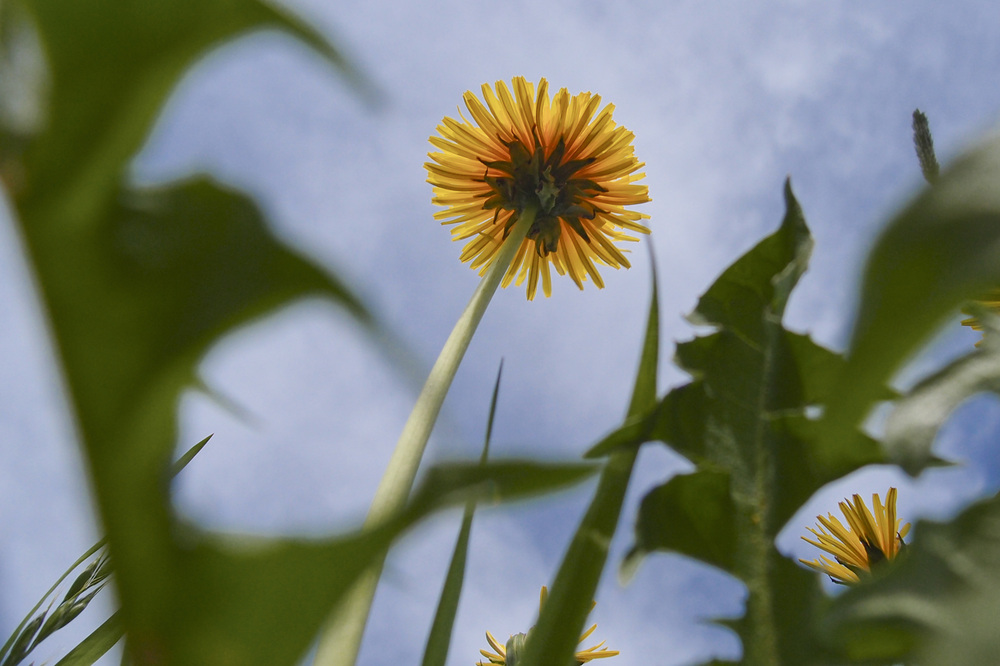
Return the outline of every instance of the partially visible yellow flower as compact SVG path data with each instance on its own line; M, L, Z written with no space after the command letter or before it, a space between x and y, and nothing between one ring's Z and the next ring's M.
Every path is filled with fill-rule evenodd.
M483 275L520 215L536 216L502 281L504 288L516 278L518 286L527 278L527 299L534 298L540 277L545 296L551 295L550 263L560 275L568 274L581 290L588 275L597 287L604 287L596 263L616 268L631 266L615 242L638 240L626 232L649 233L640 220L650 217L625 207L649 201L647 186L636 183L644 177L632 146L633 134L612 120L612 103L599 110L601 98L588 92L571 96L564 87L550 100L547 79L541 78L537 89L522 77L513 78L513 95L503 81L481 87L485 105L469 90L463 97L472 119L459 112L460 120L445 117L429 141L442 152L428 153L432 161L425 164L434 193L433 203L446 207L434 216L444 224L453 224L453 240L468 240L460 257Z
M506 665L515 666L516 656L522 652L527 638L527 634L519 633L511 636L505 645L501 644L488 630L486 634L488 643L494 651L480 650L481 653L489 662L477 662L477 666ZM575 653L575 659L578 664L583 664L595 659L617 656L620 652L604 648L605 640L598 644ZM585 641L595 630L597 625L593 624L580 638L579 642ZM547 598L547 589L544 585L541 590L539 608L541 609ZM597 602L592 602L591 609L595 606Z
M1000 315L1000 289L993 289L984 300L977 301L977 304L990 310L996 315ZM971 316L961 321L962 325L967 326L977 331L983 331L984 327L981 321L975 316ZM982 339L975 344L978 348L982 343ZM965 314L972 314L964 310L963 310Z
M853 495L853 501L844 500L838 504L848 524L844 525L830 513L826 518L818 515L819 529L807 528L816 537L816 541L805 536L801 539L833 555L834 561L822 555L814 561L798 560L808 566L829 575L835 583L850 584L859 582L861 572L869 572L881 562L894 559L903 547L903 539L911 528L909 523L901 527L901 519L896 517L897 488L889 488L884 507L877 493L872 496L874 512L870 512L859 494Z

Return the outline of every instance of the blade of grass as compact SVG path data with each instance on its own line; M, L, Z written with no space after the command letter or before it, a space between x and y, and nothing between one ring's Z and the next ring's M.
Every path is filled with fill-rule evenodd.
M44 603L55 591L58 587L75 569L92 556L106 544L106 538L102 538L77 559L54 583L39 600L33 608L29 611L16 628L0 650L0 664L7 655L17 637L31 620Z
M177 476L193 459L205 446L214 435L214 434L206 437L190 448L175 461L171 468L171 478Z
M535 627L530 632L523 659L518 666L537 666L572 663L573 654L592 604L618 522L624 498L638 451L630 447L612 452L602 473L593 499L567 551ZM633 417L645 413L655 404L659 339L658 314L658 299L655 264L650 246L652 273L652 291L647 324L641 357L627 417Z
M116 612L79 644L57 662L55 666L91 666L122 638L124 631L119 615L120 610Z
M455 619L464 579L471 528L475 509L475 502L470 501L466 506L461 527L449 567L425 650L422 666L444 666L447 658ZM501 360L492 396L484 445L480 461L483 465L487 460L495 414L503 364Z

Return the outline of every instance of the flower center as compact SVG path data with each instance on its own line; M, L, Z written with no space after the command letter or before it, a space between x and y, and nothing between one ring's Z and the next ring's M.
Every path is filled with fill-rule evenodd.
M488 168L503 172L503 176L484 175L483 181L490 186L492 192L483 205L485 209L496 209L494 224L502 209L513 212L504 228L504 239L526 208L534 208L536 217L527 234L527 239L535 241L537 253L541 256L556 251L562 227L560 220L566 223L588 244L590 239L581 221L593 219L599 210L592 202L591 197L607 190L593 180L572 177L580 170L594 161L594 157L564 161L566 148L564 139L560 138L552 153L546 158L546 151L535 130L533 145L530 150L519 140L505 142L510 154L510 161L482 161Z
M865 550L868 559L869 567L872 568L887 560L885 553L877 546L872 544L867 540L862 538L860 541Z
M865 538L858 538L861 544L865 550L867 559L867 569L847 561L838 556L835 556L836 561L846 567L853 572L861 579L889 559L880 547L872 544ZM834 579L834 582L841 582Z

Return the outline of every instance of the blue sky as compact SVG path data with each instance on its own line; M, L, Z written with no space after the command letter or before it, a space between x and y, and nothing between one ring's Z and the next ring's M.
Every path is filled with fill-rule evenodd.
M616 105L615 119L633 131L653 202L646 204L659 271L663 355L661 390L685 379L670 363L671 344L694 333L683 318L717 273L781 221L781 183L789 176L817 241L812 264L790 304L788 324L839 350L845 342L860 260L881 223L922 184L910 141L910 116L916 106L928 113L942 162L996 122L1000 101L994 65L1000 61L1000 27L991 2L872 4L790 2L515 2L337 3L303 0L289 5L342 46L384 95L380 108L365 106L332 70L299 45L276 33L256 34L213 53L183 81L134 168L137 180L154 183L202 170L253 193L287 241L347 278L412 350L418 368L398 369L337 310L320 302L302 302L221 342L201 366L206 383L248 414L239 417L202 395L190 393L181 404L182 447L214 432L215 439L177 483L179 509L208 526L279 533L316 533L353 525L362 517L414 398L414 390L476 285L477 275L457 260L460 248L435 221L423 164L436 123L455 112L464 91L519 74L576 92L589 89ZM651 275L646 251L639 245L630 271L604 271L607 289L578 291L569 279L555 281L552 298L527 302L517 287L497 294L469 350L427 454L429 460L477 455L496 367L506 359L493 445L495 454L575 458L622 418L636 364ZM0 631L4 636L53 579L97 537L56 370L17 241L6 218L0 228L0 359L0 589ZM685 466L678 457L653 444L644 451L594 614L599 636L622 653L615 664L684 664L709 655L735 657L739 642L724 630L703 625L702 618L741 611L741 586L701 565L665 554L649 557L629 586L620 586L614 570L631 541L630 522L642 492ZM545 501L479 512L450 664L473 664L487 628L502 638L533 623L539 587L549 581L590 494L590 485ZM846 494L880 492L897 482L902 516L944 516L999 483L1000 471L988 447L999 426L996 406L986 399L967 405L941 436L941 450L976 463L908 481L887 470L867 470L821 493L778 540L783 551L812 556L797 538L812 517ZM435 519L408 536L390 558L361 658L365 666L418 660L460 518L454 512ZM912 374L970 346L977 336L956 326L941 337Z

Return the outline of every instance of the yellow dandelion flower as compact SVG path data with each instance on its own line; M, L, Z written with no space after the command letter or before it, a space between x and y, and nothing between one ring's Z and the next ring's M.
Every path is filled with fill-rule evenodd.
M636 183L645 176L632 148L633 134L612 120L613 104L608 104L599 111L601 97L587 92L572 97L564 87L550 100L547 81L542 77L537 88L522 77L513 78L513 95L503 81L481 87L485 105L470 91L463 96L471 120L459 110L460 120L445 117L430 141L440 152L428 153L432 161L425 164L434 192L433 203L445 207L434 215L446 225L455 225L451 231L454 240L467 240L460 259L484 274L517 220L533 215L529 229L503 279L504 288L515 279L518 286L527 278L527 298L534 298L540 277L545 296L551 295L550 263L560 275L568 274L581 290L588 275L598 288L604 287L596 265L628 268L630 264L615 242L638 240L627 232L649 233L641 220L650 216L630 210L626 207L649 201L647 185Z
M527 640L527 635L523 633L513 634L505 644L501 644L488 630L486 634L487 640L493 652L486 650L479 650L488 662L477 662L477 666L489 666L498 665L515 666L518 654L522 654ZM575 653L576 664L583 664L595 659L617 656L619 651L605 649L605 641ZM594 624L580 637L579 642L586 640L596 629L598 625ZM544 604L547 597L547 588L543 585L540 596L540 609ZM597 604L593 602L591 609Z
M850 584L860 582L860 574L869 572L881 562L894 559L901 551L904 539L910 528L910 523L901 526L901 519L896 517L897 488L889 488L884 507L877 493L872 496L874 511L870 512L859 494L853 495L853 501L844 500L838 504L848 524L844 525L830 513L826 518L818 515L819 529L807 528L818 540L806 537L802 539L834 556L833 560L823 556L814 561L798 560L808 566L829 575L835 583Z
M982 300L977 302L977 304L986 308L995 314L1000 315L1000 289L994 289ZM984 326L977 316L971 316L961 321L962 325L967 326L977 331L984 331ZM982 339L975 344L978 348L982 343ZM970 312L963 310L964 313L971 314Z

